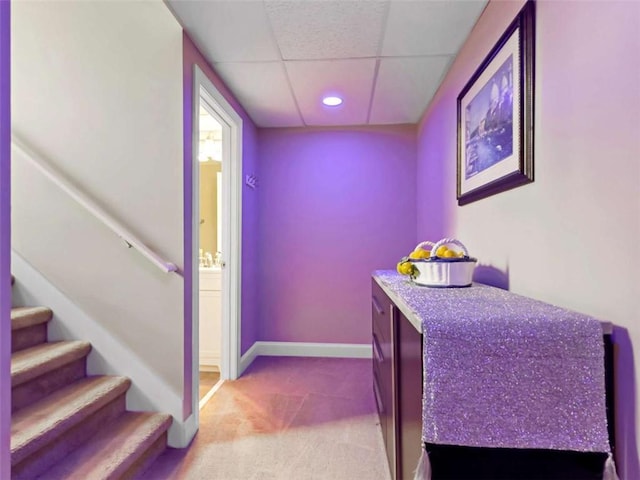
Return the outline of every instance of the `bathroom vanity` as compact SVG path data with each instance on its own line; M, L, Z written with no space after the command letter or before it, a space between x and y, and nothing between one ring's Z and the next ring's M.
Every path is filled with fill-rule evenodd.
M428 455L433 479L531 479L602 478L603 467L613 440L613 422L611 325L585 316L488 286L475 284L467 289L432 289L416 285L392 271L377 271L372 278L372 319L373 387L392 479L413 479L424 447ZM588 337L587 346L597 353L582 366L583 350L574 346L572 334L579 342ZM557 422L568 418L565 428L559 428ZM565 391L555 398L547 392ZM590 372L578 380L576 372ZM572 369L572 373L557 373Z
M201 371L219 371L221 358L221 338L222 334L221 325L221 289L222 285L221 270L219 267L201 267L199 270L199 329L200 357L199 362Z

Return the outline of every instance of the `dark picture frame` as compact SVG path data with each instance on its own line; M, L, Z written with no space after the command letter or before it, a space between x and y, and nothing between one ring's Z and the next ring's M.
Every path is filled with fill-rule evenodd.
M535 67L535 0L528 0L467 83L457 98L457 198L460 206L534 181L534 89Z

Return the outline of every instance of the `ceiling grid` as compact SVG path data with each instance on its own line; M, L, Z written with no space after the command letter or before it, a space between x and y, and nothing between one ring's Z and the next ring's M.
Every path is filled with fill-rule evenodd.
M286 68L283 62L282 63L283 56L281 48L276 39L275 34L272 23L268 20L268 26L273 40L277 47L279 54L282 66L283 71L286 77L287 85L293 99L299 119L303 126L307 126L301 111L299 103L294 93L290 78L286 71Z
M168 0L168 4L189 35L259 127L281 127L417 123L456 55L486 5L486 0L213 0L205 2L189 0ZM337 107L327 107L321 104L322 96L335 93L343 97L344 103Z
M377 57L374 76L372 89L368 107L367 116L367 124L370 124L371 117L371 113L372 109L374 96L377 88L377 83L380 67L381 62L380 58L382 54L383 42L386 32L386 28L389 16L390 2L387 2L386 7L382 29L378 45L377 53Z

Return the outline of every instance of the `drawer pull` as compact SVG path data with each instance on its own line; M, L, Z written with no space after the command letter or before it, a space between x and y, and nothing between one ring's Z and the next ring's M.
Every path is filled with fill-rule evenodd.
M373 353L376 359L379 363L383 363L384 361L384 356L377 337L375 333L373 333Z
M384 405L382 401L381 394L379 389L377 377L374 374L374 378L373 385L374 395L378 411L381 415L385 413Z
M375 296L372 296L372 303L378 315L383 315L384 313L384 311Z

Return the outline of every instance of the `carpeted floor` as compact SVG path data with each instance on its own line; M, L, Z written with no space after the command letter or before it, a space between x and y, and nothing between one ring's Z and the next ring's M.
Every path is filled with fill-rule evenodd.
M181 450L168 449L141 478L153 480L168 479L251 480L386 480L390 478L372 391L371 360L345 359L258 357L240 379L225 383L200 413L200 430L189 448Z

